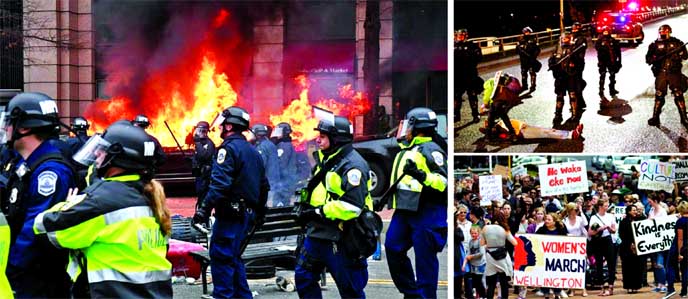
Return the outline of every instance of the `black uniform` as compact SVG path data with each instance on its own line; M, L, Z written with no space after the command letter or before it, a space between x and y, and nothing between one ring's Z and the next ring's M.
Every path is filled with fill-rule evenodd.
M550 69L553 73L555 81L556 104L555 121L561 120L564 103L564 96L568 93L573 118L579 117L580 108L578 104L583 90L586 84L582 77L584 65L584 56L577 54L585 50L581 49L569 56L576 48L574 45L566 44L560 46L552 55L548 62Z
M536 74L540 69L542 65L538 62L537 58L541 51L541 50L534 35L524 35L519 39L517 48L520 60L521 68L521 75L522 79L521 81L523 89L528 89L528 73L530 73L530 87L531 91L535 91L536 81Z
M204 198L209 186L213 160L215 153L215 145L212 140L206 137L195 138L194 137L195 151L192 161L192 171L196 179L197 207L200 205L200 201Z
M580 88L580 92L577 96L578 104L578 108L581 109L585 108L587 106L583 97L583 91L587 84L582 77L583 71L585 67L585 57L588 44L587 43L587 38L580 30L572 33L573 36L572 41L573 45L573 49L582 48L577 51L575 55L579 58L580 69L579 78L581 86Z
M615 76L619 71L622 65L621 62L621 52L619 42L610 35L600 34L595 44L595 48L597 51L598 65L600 77L599 78L599 93L601 97L604 97L604 87L606 72L609 72L609 89L611 97L619 93L615 88L615 82L616 84Z
M466 41L455 42L454 52L455 62L455 99L456 103L455 114L456 119L460 121L460 114L462 103L462 97L463 93L467 93L472 114L474 121L479 121L478 103L478 99L477 95L483 91L483 81L478 75L477 65L482 59L482 53L480 48L475 43Z
M665 102L665 97L667 93L667 86L671 90L676 104L679 110L681 121L684 126L688 126L688 122L686 119L686 106L683 94L688 88L687 78L681 73L682 61L688 59L688 53L685 46L681 40L673 37L669 37L665 39L658 39L651 44L646 55L646 62L651 65L652 70L655 77L655 103L652 117L648 122L649 125L658 126L661 110ZM674 50L680 47L680 50ZM666 54L675 51L668 55Z

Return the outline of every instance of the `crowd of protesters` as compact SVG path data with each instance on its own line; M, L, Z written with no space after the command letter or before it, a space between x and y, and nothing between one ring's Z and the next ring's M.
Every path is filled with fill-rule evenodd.
M688 238L684 232L688 229L688 184L674 183L674 192L638 190L639 172L633 167L630 174L589 170L587 174L589 191L585 193L550 196L541 196L539 178L528 175L503 178L502 199L498 201L491 201L491 205L481 206L481 197L479 193L479 174L469 171L455 179L455 247L454 298L493 298L496 289L501 291L501 298L507 298L510 286L518 298L526 298L529 292L532 297L565 298L573 294L573 290L539 288L531 289L513 285L511 278L513 271L512 260L516 234L537 234L587 237L588 268L586 274L586 288L602 289L594 295L606 296L637 293L644 287L651 287L652 292L671 294L675 292L674 281L681 281L680 298L688 298L686 285L688 281L686 261L683 254L688 248L683 246ZM679 217L675 227L676 235L670 250L638 256L631 226L632 221L657 218L673 214ZM624 292L614 291L618 259L621 263L621 276ZM625 217L619 224L613 210L625 212ZM587 297L588 293L584 287L580 295ZM648 272L653 274L648 282Z

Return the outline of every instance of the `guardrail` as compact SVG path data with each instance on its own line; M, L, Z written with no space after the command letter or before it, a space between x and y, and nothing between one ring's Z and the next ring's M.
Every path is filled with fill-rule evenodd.
M518 44L518 40L522 34L499 37L475 37L468 40L478 44L481 49L483 56L483 61L501 58L513 54ZM635 13L638 22L646 22L673 15L678 14L686 13L688 8L685 4L680 6L663 8L653 11ZM558 42L560 34L560 28L531 33L536 37L541 48L556 44ZM582 24L582 30L590 32L594 32L594 27L595 23ZM571 26L566 26L564 31L569 33Z

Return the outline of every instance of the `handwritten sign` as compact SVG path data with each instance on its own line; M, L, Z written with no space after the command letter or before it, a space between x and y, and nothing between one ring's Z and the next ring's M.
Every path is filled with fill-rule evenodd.
M515 167L513 167L511 171L513 177L518 176L523 176L527 175L527 171L525 167L521 165Z
M667 162L660 162L657 160L642 160L639 168L639 176L638 189L645 190L663 190L667 192L673 192L673 183L675 176L675 165Z
M495 165L495 166L492 172L493 175L499 175L503 177L508 177L509 175L509 173L508 168L502 165Z
M493 200L498 201L502 201L502 175L490 175L488 176L479 176L479 192L481 197L480 206L490 206Z
M514 250L514 273L513 280L515 285L534 287L539 287L573 289L581 289L585 287L585 276L588 265L587 260L587 242L585 237L575 237L532 234L516 235L518 243Z
M669 215L663 217L632 222L632 229L637 250L638 255L642 255L657 252L668 250L672 243L675 236L675 232L674 228L677 220L677 215Z
M588 186L587 171L585 161L575 161L563 163L542 165L539 166L539 175L541 183L541 192L542 196L549 196L565 194L584 193L588 191Z

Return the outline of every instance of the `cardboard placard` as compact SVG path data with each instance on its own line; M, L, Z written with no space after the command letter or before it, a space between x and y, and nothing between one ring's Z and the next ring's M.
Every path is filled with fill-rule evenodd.
M675 215L669 215L663 217L632 222L632 229L637 250L637 254L641 255L668 250L672 243L675 236L675 232L674 228L678 217Z
M571 162L543 165L539 165L539 174L541 185L541 196L549 196L565 194L584 193L588 192L588 184L586 162L584 161L575 161Z
M490 175L488 176L479 176L479 190L481 197L480 206L490 206L493 200L502 201L502 175Z
M518 243L515 247L514 254L514 272L513 281L515 285L535 287L574 289L581 289L585 287L585 276L588 265L587 254L587 242L585 237L556 236L535 234L516 235Z
M672 192L674 187L673 183L675 176L675 166L673 163L665 162L660 162L657 160L642 160L639 169L639 176L638 189L645 190L653 190L657 191L662 190L668 192Z

